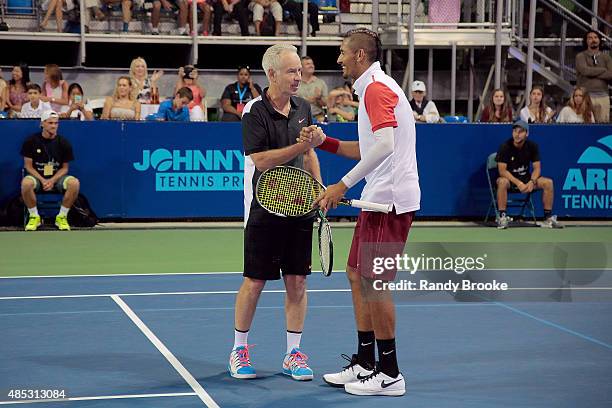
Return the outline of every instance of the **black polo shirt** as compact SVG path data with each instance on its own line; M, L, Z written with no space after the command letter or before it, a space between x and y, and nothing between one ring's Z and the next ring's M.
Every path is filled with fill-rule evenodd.
M62 164L74 160L72 147L68 140L59 135L52 139L47 139L43 137L41 131L28 137L24 142L21 149L21 156L31 158L33 162L33 167L45 178L50 178L58 171ZM44 176L44 166L50 163L54 169L51 175Z
M512 137L500 146L495 161L507 164L507 170L515 177L525 183L529 181L531 176L530 169L530 165L531 163L540 161L539 149L537 144L527 139L524 144L520 149L515 146Z
M285 147L295 144L301 129L312 124L312 117L309 103L303 99L295 96L290 98L290 110L288 118L275 110L267 97L267 87L261 95L247 104L243 110L242 125L243 144L245 155L245 204L245 221L281 219L280 217L272 216L259 205L254 197L255 186L261 173L255 166L249 155L256 153ZM303 155L299 155L293 159L284 164L286 165L303 168Z

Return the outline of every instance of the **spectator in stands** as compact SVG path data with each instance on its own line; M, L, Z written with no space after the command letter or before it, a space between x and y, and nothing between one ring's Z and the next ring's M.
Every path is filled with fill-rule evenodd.
M241 66L238 70L238 80L235 82L226 86L221 98L221 103L223 110L223 116L222 121L227 122L234 122L241 121L242 112L246 104L251 100L260 96L262 91L259 85L252 81L250 70L249 66Z
M88 29L92 13L97 21L102 21L106 19L106 15L101 10L102 5L101 0L84 0L84 5L86 10L84 18L84 24L87 31Z
M557 118L557 123L595 123L595 117L592 104L591 99L587 91L582 87L575 87L568 103L560 112Z
M148 70L146 62L143 58L138 57L132 60L130 67L129 75L132 81L134 96L138 102L148 104L155 103L154 100L159 100L159 93L157 85L157 82L165 72L158 70L154 71L150 78L148 75Z
M121 3L122 13L122 22L123 20L122 31L124 33L128 33L129 29L129 24L131 20L132 16L132 12L131 10L133 1L129 0L103 0L105 4L112 6L114 4Z
M196 2L199 9L201 10L203 18L202 21L202 30L201 32L203 36L208 36L210 29L210 22L212 11L212 5L213 0L197 0ZM192 0L187 0L188 6L188 17L187 22L190 28L190 33L195 35L196 27L191 27L193 17L192 4Z
M8 92L8 85L6 81L4 79L2 75L2 71L0 68L0 112L3 112L7 106Z
M323 107L326 107L328 95L328 88L325 82L314 75L315 69L315 65L313 59L307 55L301 58L302 66L302 78L298 90L298 95L310 103L311 107L312 116L319 121L324 121L324 116Z
M44 112L52 110L52 108L49 102L45 102L41 100L41 88L38 84L30 83L26 86L29 102L24 103L19 114L19 118L41 118Z
M359 100L358 96L354 93L352 87L352 83L349 81L345 81L343 85L343 89L345 89L347 93L351 96L351 104L354 108L358 109L359 104Z
M172 100L167 100L161 103L157 113L146 118L161 121L177 121L186 122L190 120L188 105L193 99L193 93L189 88L183 87L178 90L175 96Z
M143 0L147 3L152 3L151 16L151 24L152 28L151 33L153 35L160 35L159 28L161 10L162 6L166 11L173 11L172 4L167 0Z
M36 133L27 138L22 145L21 154L24 159L24 168L27 173L21 183L21 194L30 216L25 231L35 231L41 224L41 219L37 209L36 192L40 191L64 193L63 200L58 214L55 219L55 224L59 230L71 230L67 217L69 211L78 196L80 184L77 178L68 174L70 161L74 160L72 148L68 140L58 134L59 116L55 111L46 111L41 118L42 131Z
M57 27L57 32L62 33L64 25L63 18L63 10L64 0L50 0L47 2L42 4L41 7L44 11L46 5L46 13L40 25L41 31L46 29L49 20L52 14L55 14L56 23Z
M118 78L114 92L112 97L107 97L102 111L101 119L128 120L140 120L140 115L141 105L135 98L133 92L133 85L129 76L122 76Z
M278 36L280 33L280 28L283 18L283 11L282 7L277 0L250 0L248 8L253 14L253 18L256 34L261 35L262 31L261 27L265 11L272 13L275 23L274 36Z
M221 36L221 25L224 14L227 13L232 18L238 21L242 37L243 36L249 36L249 12L248 8L249 0L216 0L213 4L214 15L213 20L213 36Z
M610 97L608 89L608 85L612 83L612 57L605 53L602 53L600 49L602 38L598 31L589 30L584 36L583 41L584 50L576 55L575 62L577 77L576 85L585 89L589 94L592 101L594 114L597 122L609 123L610 119Z
M13 116L21 111L21 108L24 103L28 101L27 85L30 81L29 68L26 64L22 64L13 67L11 80L9 82L8 88L5 92L6 100L7 101L10 115Z
M544 100L544 89L540 86L534 86L529 95L529 105L520 110L520 119L528 123L550 123L553 119L555 113L553 109L547 106Z
M189 35L187 23L188 11L187 0L152 0L153 8L151 13L152 33L154 35L159 35L159 26L161 9L162 7L166 10L173 10L172 4L174 3L178 9L178 35Z
M552 213L554 194L554 188L552 179L541 176L541 164L538 145L531 141L527 140L529 129L529 125L522 120L517 120L512 126L512 137L502 144L499 149L496 157L499 175L497 182L497 198L499 214L497 221L499 229L506 229L511 219L506 213L508 191L514 189L526 194L541 189L543 193L544 220L539 226L547 228L563 228ZM530 164L533 168L530 173Z
M327 108L328 106L328 122L346 122L355 120L355 111L351 103L353 98L349 95L343 87L333 89L329 94Z
M90 104L85 103L83 90L79 83L72 83L68 88L68 90L70 105L65 107L60 115L61 118L65 118L78 119L82 121L87 120L93 120L94 118L93 111L89 105Z
M288 12L296 23L300 36L303 28L303 5L302 1L286 0L279 0L284 10ZM310 1L308 3L308 15L311 28L311 36L316 37L316 32L320 29L318 20L319 12L318 4Z
M438 123L440 120L440 115L434 102L426 99L425 97L427 93L425 83L418 80L413 82L411 89L412 94L412 98L409 103L410 103L415 121L423 123Z
M512 122L513 116L513 111L505 91L501 89L495 89L492 94L488 105L483 110L481 117L480 122Z
M45 102L49 102L53 110L57 112L61 111L63 107L69 105L68 92L68 84L63 79L62 73L59 67L55 64L47 64L44 69L44 73L45 79L43 83L41 99Z
M188 65L180 68L178 73L178 77L175 88L175 94L180 88L187 87L192 91L193 99L189 105L190 115L192 121L200 121L205 120L205 114L206 110L205 103L206 90L198 82L198 70L192 65Z

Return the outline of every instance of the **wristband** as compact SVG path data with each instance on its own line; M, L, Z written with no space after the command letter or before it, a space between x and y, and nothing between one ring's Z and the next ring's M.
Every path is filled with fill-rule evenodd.
M319 147L319 149L335 154L339 150L340 140L327 136L321 145L317 146Z

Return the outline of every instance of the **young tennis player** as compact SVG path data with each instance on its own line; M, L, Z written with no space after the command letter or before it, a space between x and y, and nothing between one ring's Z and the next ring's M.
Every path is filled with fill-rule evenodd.
M359 99L358 128L359 141L342 141L325 136L321 130L313 126L301 131L300 140L317 145L320 149L360 161L338 183L330 186L317 199L318 205L325 210L335 208L347 190L364 178L368 181L361 195L362 200L383 204L393 204L393 211L387 214L362 210L358 218L348 259L347 274L351 287L357 328L358 350L343 371L324 375L324 380L332 386L343 387L349 393L357 395L388 395L397 396L405 394L405 382L397 363L395 337L395 311L391 293L375 291L373 285L374 280L394 280L396 271L391 269L380 275L374 274L373 259L380 257L393 257L402 253L415 212L420 208L420 194L415 147L416 137L414 117L409 103L401 87L382 71L380 64L381 45L377 34L367 29L356 29L347 33L342 43L338 60L345 76L355 79L353 87ZM377 347L380 366L375 368L375 343Z

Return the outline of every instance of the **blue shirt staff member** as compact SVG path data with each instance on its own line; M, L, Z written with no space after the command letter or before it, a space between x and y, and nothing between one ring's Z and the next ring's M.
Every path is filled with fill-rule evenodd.
M231 376L240 379L256 378L256 373L250 359L249 348L247 341L259 297L267 281L283 278L286 290L285 304L287 349L282 364L282 372L296 380L312 380L313 372L306 362L307 356L299 349L307 306L306 277L311 271L312 219L294 219L277 217L268 213L255 200L253 194L258 177L264 170L281 165L290 165L307 170L320 180L319 162L309 143L295 143L301 129L312 124L310 106L308 102L296 96L301 77L301 62L294 46L286 44L277 44L267 49L263 57L262 64L270 86L244 107L242 119L243 140L245 155L244 197L245 211L244 254L244 278L237 297L235 307L235 336L234 345L229 357L228 369Z

